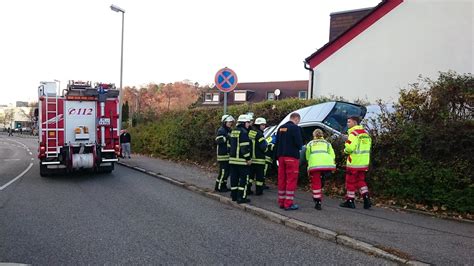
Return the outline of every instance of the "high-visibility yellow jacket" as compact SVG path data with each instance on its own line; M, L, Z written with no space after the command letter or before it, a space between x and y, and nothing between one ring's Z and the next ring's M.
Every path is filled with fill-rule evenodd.
M306 146L306 158L308 162L308 171L313 170L327 171L331 171L336 169L335 158L335 154L331 144L322 138L318 138L309 142Z
M358 125L353 127L348 130L348 139L345 143L345 147L344 152L348 155L346 168L352 170L356 170L367 171L369 166L370 160L370 152L372 141L370 136L366 130L362 126Z

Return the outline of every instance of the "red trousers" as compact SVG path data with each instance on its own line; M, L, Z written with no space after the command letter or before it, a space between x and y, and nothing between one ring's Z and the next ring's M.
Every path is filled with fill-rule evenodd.
M310 170L309 174L311 178L311 188L313 196L313 199L318 200L322 200L323 196L322 192L321 177L321 173L323 172L316 170Z
M346 169L346 176L345 180L346 186L346 200L349 199L354 199L355 197L355 193L358 189L359 191L361 196L362 196L369 192L368 189L366 182L365 183L366 171L364 170L361 171L359 170Z
M297 183L299 171L299 159L290 157L279 157L278 160L279 165L278 166L278 203L280 207L289 208L293 203L295 190L297 186Z

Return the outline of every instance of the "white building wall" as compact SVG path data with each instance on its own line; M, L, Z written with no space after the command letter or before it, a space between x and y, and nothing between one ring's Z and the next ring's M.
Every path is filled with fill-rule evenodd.
M314 68L314 97L331 95L342 96L348 100L361 99L367 99L372 102L378 99L382 99L386 101L397 101L399 88L407 88L409 84L416 83L419 75L436 79L439 71L453 70L459 73L473 73L473 63L474 59L473 48L473 26L474 0L446 0L442 1L414 0L406 0L324 61Z
M0 107L0 129L3 129L4 127L9 128L7 127L14 128L15 126L15 121L18 122L26 122L26 124L31 123L31 119L27 116L32 112L33 107L16 107L10 106L12 107ZM11 120L12 121L7 121L4 126L4 120L3 122L4 117L7 112L13 112L13 116Z

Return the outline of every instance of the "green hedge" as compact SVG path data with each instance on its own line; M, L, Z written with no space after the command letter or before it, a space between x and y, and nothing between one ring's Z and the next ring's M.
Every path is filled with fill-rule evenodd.
M395 106L396 111L392 113L384 112L378 121L386 131L374 132L375 138L372 160L372 169L370 181L374 191L381 196L400 200L406 203L413 203L424 204L437 209L448 209L466 213L474 213L474 177L472 169L474 162L474 123L473 119L474 95L474 79L471 74L459 75L452 72L440 73L438 80L422 79L420 83L414 84L408 89L401 90L399 101Z
M378 122L384 130L372 132L373 139L372 163L368 178L372 193L380 198L392 199L404 204L420 204L467 213L474 212L474 180L472 172L473 160L474 127L472 109L474 105L473 80L472 75L460 75L449 72L441 73L437 82L426 79L420 84L426 84L426 88L418 84L400 92L400 98L394 113L384 112ZM208 164L215 162L215 133L220 124L223 108L212 107L193 109L156 115L149 114L145 123L131 129L133 150L137 152L165 158L187 160ZM289 99L278 101L269 101L257 104L230 106L228 112L236 118L241 114L249 112L266 118L269 125L277 124L289 113L300 108L329 100L330 99L308 100ZM345 155L342 153L344 141L339 139L333 142L339 170L326 180L326 190L343 195ZM299 186L308 186L308 180L302 167Z
M220 119L223 114L222 107L203 107L182 111L178 111L159 114L154 117L149 117L146 119L147 123L142 124L130 129L134 139L132 144L135 152L174 159L185 159L200 162L207 162L215 160L215 145L214 140L217 129L220 125ZM306 100L290 99L281 101L271 101L249 105L247 104L232 106L228 107L228 113L232 115L236 118L242 113L252 112L257 116L265 117L270 125L279 123L281 119L293 110L318 103L328 99L316 100Z

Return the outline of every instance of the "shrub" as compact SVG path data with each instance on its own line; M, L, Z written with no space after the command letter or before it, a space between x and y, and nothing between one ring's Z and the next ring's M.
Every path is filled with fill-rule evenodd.
M185 159L202 163L215 162L215 136L217 129L221 124L220 120L223 113L221 107L201 107L188 110L168 112L157 115L155 114L145 114L141 121L145 122L129 130L135 139L132 143L134 152L136 152L174 159ZM278 101L268 101L260 103L228 106L228 114L233 115L236 119L241 114L249 112L253 112L257 118L258 116L266 117L268 125L277 124L290 112L303 107L326 101L327 99L308 100L290 99Z
M441 73L437 81L425 78L419 83L414 84L408 89L401 90L399 101L395 106L395 113L383 112L379 120L384 131L375 133L376 138L374 142L372 166L373 170L370 174L372 188L378 195L415 203L419 203L434 206L444 206L452 210L471 213L474 211L474 178L472 173L474 133L473 111L474 103L474 80L471 74L459 75L452 72Z

